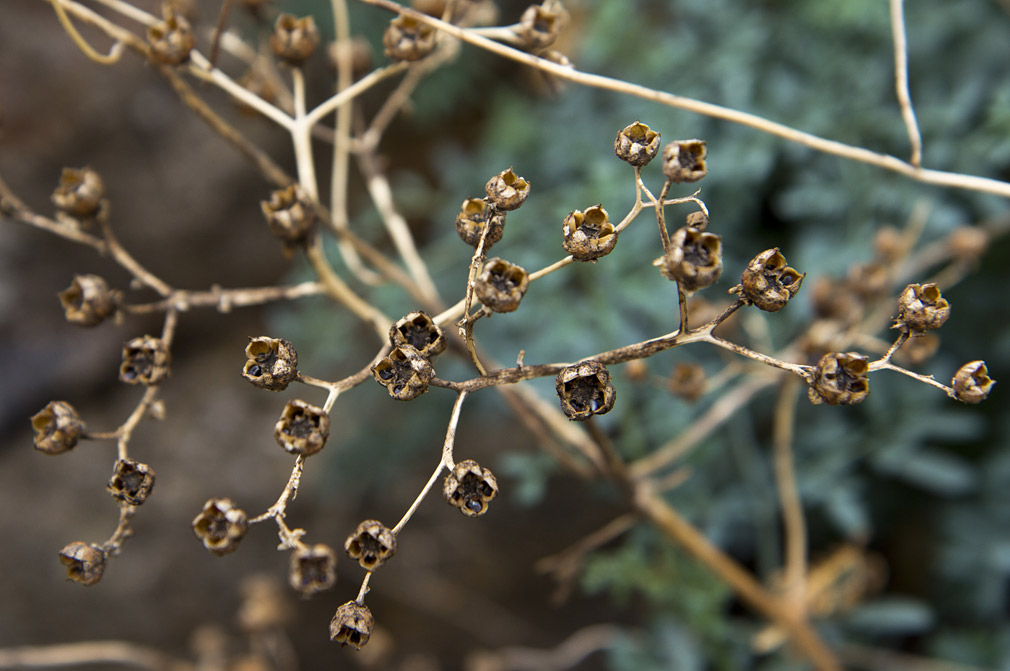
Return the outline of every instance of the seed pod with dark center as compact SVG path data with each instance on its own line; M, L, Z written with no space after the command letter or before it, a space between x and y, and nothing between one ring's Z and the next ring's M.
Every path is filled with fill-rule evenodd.
M497 208L486 199L468 198L462 204L460 213L456 216L455 227L457 232L461 239L472 247L477 248L486 226L488 229L484 246L485 251L502 238L506 217L505 213Z
M83 218L91 217L99 211L104 195L104 186L100 175L90 167L85 167L80 169L63 168L58 186L51 195L51 200L58 209L74 217Z
M287 13L281 13L277 18L269 40L271 49L276 57L294 68L300 66L312 55L319 44L320 38L314 19L311 15L299 18Z
M474 292L479 301L484 305L495 312L502 313L516 311L529 285L528 273L521 267L499 258L495 257L486 262L480 275L475 279Z
M786 261L777 248L772 248L761 253L752 259L742 274L741 283L735 292L740 294L748 302L764 311L775 312L782 309L799 290L805 275L786 265Z
M195 45L195 38L189 23L183 16L175 12L170 6L166 4L163 11L164 21L148 27L147 36L150 47L150 58L153 63L172 66L178 65L188 60L191 52Z
M60 302L65 312L65 317L69 322L82 326L94 326L115 313L120 299L119 292L111 291L103 278L99 276L89 274L75 276L70 286L58 294Z
M324 446L329 435L330 419L323 409L299 400L293 400L288 402L274 428L274 436L279 445L290 453L306 457L318 453Z
M434 28L411 17L405 15L401 15L391 20L383 36L383 43L387 57L395 61L417 61L428 55L434 50L436 43L436 33Z
M312 202L298 184L293 184L288 187L271 192L269 199L261 202L261 209L274 236L291 245L303 243L314 230L316 219Z
M677 230L670 239L670 245L662 261L661 272L669 279L677 282L684 291L690 293L709 286L717 281L722 271L721 236L689 227L684 227Z
M34 435L34 443L35 449L46 454L54 455L63 453L75 447L85 428L84 424L77 412L70 404L64 401L52 401L31 418Z
M584 211L573 211L563 221L564 249L578 261L592 261L608 254L615 248L618 237L618 232L610 221L607 211L598 205L588 208Z
M250 339L245 351L247 360L243 367L242 376L258 388L274 391L283 391L297 376L297 352L290 341L262 336Z
M675 141L666 145L662 153L664 175L673 183L696 182L707 175L707 166L705 160L707 153L706 143L701 140L693 139L691 140Z
M649 163L658 153L661 141L660 134L650 129L648 125L637 121L623 129L618 133L614 143L615 154L621 159L633 166L643 166Z
M852 405L863 401L869 393L868 376L868 358L855 352L843 353L834 352L826 354L821 358L813 372L813 379L808 393L811 403L818 404L823 402L833 405Z
M129 384L156 385L169 375L170 356L162 341L155 337L146 335L131 340L125 344L122 353L122 361L118 379Z
M248 528L248 519L246 513L240 509L228 498L209 499L205 504L201 513L193 520L192 525L195 534L202 542L206 549L215 555L222 556L236 550Z
M616 399L616 392L609 373L605 366L594 360L589 360L569 366L559 372L556 378L556 390L561 402L562 409L569 419L580 421L588 419L592 415L608 413L613 407Z
M394 323L390 330L389 341L392 346L409 345L413 347L424 357L430 360L445 350L448 342L442 329L423 311L417 311L409 314Z
M973 404L979 403L987 397L996 382L989 377L985 361L980 360L967 363L960 368L952 379L951 385L953 389L954 397L963 402Z
M336 555L333 549L324 544L316 544L311 546L304 546L297 548L292 552L289 569L289 583L293 589L301 593L305 598L332 588L337 579L336 568Z
M950 316L950 307L948 301L943 298L940 291L935 283L921 284L909 284L902 292L898 299L899 313L894 327L914 332L919 332L939 328Z
M493 177L486 183L485 190L489 201L498 209L508 211L514 210L521 206L528 196L530 191L530 184L522 177L516 175L511 167Z
M445 500L451 505L457 508L465 515L471 517L483 515L487 510L488 504L496 495L498 491L497 481L491 471L480 466L475 460L464 460L456 464L451 472L447 475L443 484L443 492Z
M515 29L516 33L522 41L522 48L532 51L536 51L546 48L556 41L562 26L562 16L560 3L554 2L545 2L541 5L531 5L523 13L518 24Z
M374 626L374 617L366 605L352 601L339 606L330 624L330 639L344 646L349 646L358 649L366 645L372 633Z
M397 546L397 538L391 531L380 522L375 520L367 520L360 523L352 534L346 539L344 547L347 554L351 559L357 560L362 568L369 571L374 570L383 564L395 554Z
M107 557L105 553L99 546L80 542L73 542L64 547L58 554L60 561L67 570L67 579L88 586L98 583L103 575L106 564Z
M377 382L387 388L389 395L398 400L410 400L427 391L429 382L434 376L434 372L429 361L413 346L404 344L393 348L389 354L374 365L372 369L373 375Z
M155 481L155 472L149 465L130 459L121 459L116 462L114 472L107 486L107 491L115 498L134 506L143 504L152 491Z

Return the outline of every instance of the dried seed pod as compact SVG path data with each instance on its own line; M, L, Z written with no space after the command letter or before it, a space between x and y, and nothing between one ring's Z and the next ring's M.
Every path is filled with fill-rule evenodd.
M34 446L38 451L52 455L60 454L74 448L84 431L85 426L74 407L64 401L52 401L31 418L34 435Z
M506 217L505 213L498 209L486 199L468 198L462 204L460 213L456 217L455 226L458 234L462 240L471 246L477 248L486 226L488 229L484 246L485 251L502 238Z
M430 360L445 350L448 342L442 329L423 311L415 311L398 320L390 329L389 339L391 346L409 345L413 347L424 357Z
M663 151L663 171L668 180L674 183L691 182L696 182L707 175L707 166L705 160L707 153L706 143L701 140L693 139L691 140L675 141L667 144Z
M701 231L705 231L711 221L707 213L699 210L691 213L686 216L686 226Z
M70 286L58 294L60 302L65 312L65 317L69 322L82 326L95 326L116 312L120 298L119 292L111 291L103 278L99 276L89 274L75 276Z
M485 185L485 190L488 199L496 208L506 211L514 210L521 206L528 196L530 191L530 184L522 177L516 175L511 167L491 178Z
M246 513L240 509L227 497L207 500L201 513L193 520L192 525L195 534L201 541L208 551L217 556L222 556L236 550L248 528L248 519Z
M114 472L107 486L107 491L115 498L134 506L143 504L152 491L155 481L155 472L149 465L130 459L120 459L116 462Z
M248 359L243 367L242 376L258 388L273 391L283 391L297 376L298 353L288 340L261 336L252 338L244 351Z
M399 15L390 22L383 36L383 43L387 57L395 61L417 61L428 55L434 50L436 43L436 33L434 28L411 17L404 15Z
M935 283L921 284L909 284L902 292L898 299L899 313L894 327L913 332L920 332L939 328L950 316L950 307L948 301L943 298L940 291Z
M723 265L722 260L721 237L716 234L701 231L691 227L682 227L671 236L668 250L662 260L661 271L667 278L678 283L685 292L691 293L714 284L721 275Z
M559 2L545 2L540 5L531 5L523 13L518 24L515 28L515 32L522 40L522 48L532 51L538 51L551 45L556 41L561 29L563 21L562 9Z
M607 212L600 204L581 211L573 211L563 221L564 249L578 261L593 261L610 253L616 246L618 234L610 220Z
M491 471L480 466L475 460L464 460L456 464L453 469L446 477L443 484L443 492L445 500L451 505L457 508L465 515L471 517L483 515L487 510L488 504L496 495L498 491L497 481Z
M614 143L615 154L621 159L633 166L643 166L649 163L658 153L661 141L660 134L650 129L648 125L638 121L627 126L618 133Z
M825 402L831 405L852 405L863 401L869 393L868 376L869 367L867 357L854 352L844 353L834 352L826 354L821 358L813 372L813 378L808 393L811 402L815 404Z
M504 313L516 310L529 286L529 277L525 269L502 259L495 257L486 262L480 275L475 279L474 292L479 301L484 305L495 312Z
M58 209L74 217L85 218L95 215L100 209L104 195L104 186L100 175L90 167L79 168L63 168L58 185L51 195L51 200Z
M374 627L374 618L370 610L363 604L359 604L353 600L339 607L330 623L330 638L344 646L349 645L355 649L359 649L367 644Z
M671 393L690 402L697 401L705 391L706 383L706 375L702 366L694 363L677 363L668 382L668 388Z
M344 545L347 555L352 559L357 560L362 568L369 571L374 570L383 564L395 554L397 546L397 538L391 531L380 522L375 520L367 520L360 523L355 530L346 540Z
M323 409L301 400L293 400L288 402L274 428L274 438L287 452L301 456L310 456L320 451L324 446L328 437L330 422L329 417Z
M301 593L305 598L332 588L337 579L336 568L336 555L333 549L324 544L316 544L311 546L304 546L297 548L292 552L289 569L289 583L293 589Z
M411 400L428 390L428 383L434 376L434 372L429 361L413 346L404 344L393 348L391 352L372 367L373 375L377 382L387 388L389 395L398 400Z
M761 253L751 260L742 275L741 283L733 292L738 293L749 303L764 311L775 312L782 309L799 290L805 275L786 265L786 261L777 248L772 248Z
M592 415L608 413L613 407L616 399L616 392L609 373L605 366L594 360L588 360L569 366L559 372L556 378L556 390L561 401L561 408L569 419L580 421L588 419Z
M314 230L316 219L312 201L297 183L270 193L269 199L261 202L261 209L273 235L290 245L297 245L305 242Z
M293 67L299 67L314 53L320 41L320 37L314 19L311 15L299 18L287 13L281 13L277 18L269 40L271 49L276 57Z
M129 384L156 385L169 375L170 356L162 341L155 337L146 335L133 339L123 345L122 360L119 375L120 380Z
M106 554L99 546L78 541L66 545L57 555L67 571L67 579L88 586L98 583L103 575L107 558Z
M163 21L148 28L147 37L150 47L149 57L153 63L172 66L178 65L188 60L191 52L195 45L195 38L188 21L166 4L163 11Z
M957 372L953 378L951 384L955 398L963 402L973 404L979 403L987 397L996 382L989 377L985 361L978 360L963 365Z

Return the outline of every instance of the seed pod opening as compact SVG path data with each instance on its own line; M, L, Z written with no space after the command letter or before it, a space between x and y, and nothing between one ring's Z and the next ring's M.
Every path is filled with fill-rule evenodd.
M429 360L441 353L446 349L448 342L442 329L423 311L417 311L409 314L394 323L390 330L389 341L392 346L409 345L415 348L421 355Z
M453 469L446 477L443 484L443 494L446 502L457 508L466 516L473 517L482 515L488 510L488 503L498 494L498 485L493 473L488 469L481 467L475 460L465 460L457 463Z
M297 353L292 344L287 340L262 336L251 338L245 350L247 360L243 367L242 376L258 388L274 391L281 391L287 388L289 384L297 378Z
M34 443L35 449L46 454L54 455L63 453L75 447L83 433L85 426L77 412L70 404L64 401L52 401L31 418L34 435Z
M150 58L153 63L173 66L178 65L188 60L191 52L195 45L195 38L189 23L183 16L177 13L166 3L164 6L163 21L148 28L147 37L150 47Z
M281 13L277 18L269 41L271 49L276 57L294 68L300 66L313 54L319 43L320 37L314 19L311 15L299 18L287 13Z
M107 486L107 491L115 498L135 506L143 504L151 492L155 482L155 472L149 465L130 459L121 459L116 462L114 472Z
M344 646L349 646L358 649L366 645L372 633L374 626L374 618L370 610L363 604L352 601L339 606L330 624L330 639Z
M832 405L852 405L863 401L869 393L868 376L868 358L855 352L842 353L834 352L823 355L813 373L813 380L807 394L813 404L818 404L823 402Z
M485 189L488 199L497 209L509 211L519 208L529 195L530 185L523 177L516 175L511 167L491 178L486 184Z
M317 453L323 448L328 438L330 425L329 417L323 409L299 400L293 400L288 402L274 428L274 437L278 444L290 453L306 457Z
M618 132L614 145L614 150L616 155L623 160L633 166L645 166L658 154L661 142L660 134L650 129L648 125L637 121Z
M599 205L588 208L584 211L573 211L563 221L564 249L578 261L592 261L608 254L615 248L619 234L609 219L608 212Z
M337 578L336 569L336 555L332 548L324 544L314 544L316 545L299 547L292 551L289 569L289 584L304 597L308 597L331 588L335 583Z
M345 551L350 558L357 560L362 568L369 571L374 570L383 564L395 554L397 546L396 536L380 522L375 520L366 520L361 522L352 534L345 541Z
M104 184L99 174L89 166L80 169L68 168L63 168L58 185L51 195L51 200L58 209L74 217L83 218L91 217L99 212L104 194Z
M716 234L701 231L691 227L682 227L671 236L669 248L662 261L661 272L669 279L677 282L685 292L691 293L714 284L719 278L723 267L721 250L721 237Z
M569 419L583 421L596 414L605 414L613 408L616 398L616 390L612 384L610 374L606 367L596 361L590 360L569 366L559 372L556 378L556 390L560 399L562 409Z
M417 61L430 54L436 46L436 33L434 28L411 17L405 15L401 15L391 20L383 36L383 43L387 57L395 61Z
M103 575L107 559L105 552L99 546L80 542L73 542L64 547L58 554L60 561L67 570L67 579L88 586L93 585L99 582Z
M236 550L248 528L248 519L246 513L240 509L228 498L209 499L205 504L201 513L193 520L192 525L195 534L201 541L207 550L218 556L223 556Z
M479 301L484 305L495 312L503 313L515 311L518 307L529 286L529 278L525 269L502 259L495 257L486 262L480 275L475 279L474 292Z
M97 325L116 312L120 298L117 292L110 291L107 282L101 277L96 275L89 274L75 276L70 286L57 295L64 310L67 321L82 326L91 327Z
M373 376L378 383L387 388L389 395L398 400L411 400L428 390L428 383L434 376L434 372L429 361L414 347L405 344L393 348L389 355L380 360L372 369Z
M316 219L312 202L300 186L294 184L285 188L272 191L267 201L261 201L261 210L273 235L289 245L302 244L309 238L315 227Z
M537 51L550 46L556 41L562 27L563 21L562 9L559 2L545 2L540 5L531 5L523 13L515 30L522 41L522 47L531 51Z
M775 312L785 307L789 300L798 293L805 275L786 265L786 261L777 248L773 248L760 253L750 262L742 274L741 283L736 291L750 303L764 311Z
M963 365L954 376L951 384L955 398L963 402L973 404L979 403L987 397L995 384L994 380L989 377L985 361L978 360Z
M668 180L674 183L695 182L701 179L707 175L707 166L705 160L707 153L706 143L701 140L693 139L691 140L675 141L668 144L663 151L663 171Z
M119 373L119 379L129 384L135 384L154 385L160 383L169 373L170 356L161 339L148 335L131 340L125 344L122 353L122 361Z
M460 213L456 217L455 226L457 233L463 241L474 248L478 246L485 229L489 229L485 238L484 250L487 250L502 238L506 219L505 213L497 208L487 199L469 198L462 202Z
M945 323L950 314L950 307L948 301L942 297L940 290L935 283L921 284L909 284L902 292L898 300L899 313L894 327L914 332L937 329Z

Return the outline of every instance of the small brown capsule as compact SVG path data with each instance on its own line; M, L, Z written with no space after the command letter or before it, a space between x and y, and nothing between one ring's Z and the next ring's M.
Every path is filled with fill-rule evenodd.
M362 568L369 571L375 570L382 565L395 554L397 546L397 538L391 531L380 522L375 520L367 520L360 523L355 530L346 540L344 545L347 555L352 559L357 560Z
M473 517L482 515L488 510L488 503L498 494L498 485L493 473L488 469L482 467L474 460L464 460L456 464L453 469L446 477L443 484L443 494L446 502L457 508L466 516Z
M324 446L328 438L330 423L329 417L323 409L299 400L293 400L288 402L274 428L274 436L279 445L292 454L306 457L318 453Z
M621 159L633 166L643 166L649 163L658 153L661 142L660 134L650 129L648 125L637 121L618 132L614 145L615 154Z
M303 244L315 229L316 220L313 204L299 185L293 184L288 187L271 192L269 199L261 202L261 209L273 235L289 245Z
M562 410L570 420L583 421L596 414L605 414L613 408L616 398L616 392L609 373L605 366L594 360L588 360L569 366L559 372L556 378L556 390L561 402Z
M34 443L35 449L46 454L55 455L65 452L75 447L84 431L85 426L74 407L64 401L52 401L31 418L34 435Z
M60 302L65 312L65 317L69 322L82 326L90 327L95 326L116 312L120 298L119 293L111 291L103 278L99 276L90 274L75 276L70 286L58 294Z
M134 506L141 505L147 499L153 488L155 481L155 472L149 465L130 459L121 459L116 462L114 472L107 486L107 491L115 498Z
M686 217L686 226L701 231L705 231L710 222L708 214L701 210L690 213Z
M298 375L297 367L298 363L297 353L291 342L283 339L262 336L251 338L245 350L247 360L242 369L242 376L258 388L273 391L283 391Z
M674 183L691 182L696 182L707 175L707 166L705 160L707 153L706 143L701 140L693 139L691 140L675 141L667 144L663 151L663 171L668 180Z
M994 380L989 377L985 361L978 360L963 365L957 372L953 378L951 384L955 398L965 403L976 404L984 400L989 394L995 384Z
M479 301L484 305L495 312L503 313L515 311L518 307L529 286L529 277L525 269L502 259L495 257L486 262L480 275L475 279L474 292Z
M97 214L101 206L104 195L104 186L100 175L90 167L78 168L63 168L58 186L51 195L51 200L58 209L72 216L79 218L87 218Z
M852 405L863 401L869 393L868 376L868 358L855 352L843 353L834 352L826 354L821 358L813 372L813 380L808 392L811 403L818 404L823 402L833 405Z
M58 554L60 561L67 570L67 579L88 586L98 583L102 577L106 564L107 557L105 553L99 546L80 542L73 542L64 547Z
M390 330L389 341L392 346L409 345L413 347L424 357L430 360L445 350L448 342L442 329L423 311L417 311L409 314L394 323Z
M390 396L398 400L412 400L428 390L428 382L434 377L434 372L428 359L421 355L417 349L410 345L405 344L393 348L389 354L373 366L372 373L377 382L386 388Z
M516 33L522 41L522 48L531 51L539 51L553 44L557 39L562 27L563 19L560 3L556 2L545 2L540 5L531 5L523 13L518 24L515 28Z
M593 261L610 253L616 246L618 234L610 220L607 211L600 204L581 211L573 211L564 219L562 232L564 236L563 248L578 261Z
M457 232L461 239L474 248L478 246L485 229L488 228L484 246L485 251L502 238L506 219L505 213L498 209L486 199L468 198L462 204L460 213L456 216L455 227Z
M506 211L514 210L521 206L528 196L530 191L530 184L522 177L516 175L511 167L493 177L486 183L485 190L488 200L498 209Z
M387 57L395 61L417 61L428 55L434 50L436 43L436 33L434 28L411 17L404 15L399 15L390 22L383 36L383 43Z
M277 18L269 40L271 49L277 58L293 67L300 67L315 52L320 40L319 32L311 15L299 18L287 13L281 13Z
M950 315L950 307L948 301L942 297L940 290L935 283L921 284L909 284L902 292L898 299L899 313L894 327L913 332L919 332L936 329L943 325Z
M350 646L357 650L366 645L372 633L374 626L374 618L370 610L363 604L359 604L353 600L339 607L330 623L330 639L344 646Z
M135 384L154 385L160 383L169 373L170 356L162 341L158 338L147 335L132 340L124 344L122 359L119 375L120 380L129 384Z
M305 598L333 587L337 579L336 568L336 555L333 549L324 544L317 544L310 546L305 546L297 548L292 552L289 569L289 584Z
M192 525L195 534L201 541L207 550L218 557L235 551L248 529L248 518L244 511L236 507L230 499L226 498L209 499L205 504L201 513L193 520Z
M692 363L677 363L668 382L668 388L672 394L690 402L697 401L704 393L706 386L706 375L702 366Z
M723 265L722 261L721 236L689 227L684 227L677 230L671 238L669 248L662 260L661 271L665 277L678 283L685 292L691 293L714 284L721 275Z
M741 283L733 292L740 294L749 303L764 311L773 312L780 311L799 290L805 275L786 265L786 261L777 248L772 248L761 253L752 259L742 274Z
M189 23L182 15L175 12L170 5L166 4L163 11L164 21L148 27L147 36L150 47L150 58L152 62L163 65L176 66L188 60L191 52L195 45L195 38Z

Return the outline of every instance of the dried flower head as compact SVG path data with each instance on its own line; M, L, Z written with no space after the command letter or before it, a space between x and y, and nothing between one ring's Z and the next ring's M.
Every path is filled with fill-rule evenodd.
M515 30L522 41L522 48L532 51L541 50L553 44L557 39L563 24L563 11L559 2L545 2L539 5L531 5L523 13Z
M244 352L247 358L242 370L242 376L258 388L273 391L283 391L297 376L298 359L296 350L290 342L283 339L261 336L251 338Z
M979 403L987 397L995 384L994 380L989 377L985 361L978 360L963 365L954 376L951 384L955 398L963 402L973 404Z
M246 533L248 526L248 519L246 513L240 509L227 497L207 500L201 513L193 520L192 525L195 534L202 542L208 551L217 556L222 556L236 550L240 542Z
M330 624L330 638L344 646L349 645L357 650L366 645L372 633L374 626L374 618L370 610L363 604L352 601L339 606Z
M496 208L506 211L514 210L521 206L528 196L530 191L530 184L522 177L516 175L511 167L491 178L486 184L485 189L488 199Z
M942 297L940 290L935 283L921 284L910 284L903 290L898 299L898 305L899 313L895 323L895 327L912 332L919 332L936 329L943 325L950 316L950 307L948 301Z
M484 305L495 312L503 313L515 311L518 307L529 286L529 277L525 269L502 259L495 257L486 262L482 271L475 281L474 292L479 301Z
M372 373L377 382L387 388L389 395L398 400L411 400L428 390L428 383L434 376L434 372L429 361L413 346L405 344L393 348L389 354L373 366Z
M336 569L336 555L333 549L324 544L314 544L316 545L299 547L292 551L289 569L289 583L293 589L307 597L329 589L335 584L337 578Z
M261 202L261 208L272 234L289 245L295 245L303 243L309 238L315 227L316 219L312 202L299 185L293 184L288 187L271 192L269 199Z
M505 213L497 208L487 199L469 198L462 202L460 213L456 217L455 226L457 233L464 242L476 248L486 227L487 231L484 246L485 251L502 238L506 219Z
M98 583L103 575L107 558L106 553L98 546L78 541L66 545L57 555L67 571L67 579L88 586Z
M293 67L301 66L315 51L320 41L320 37L314 19L311 15L299 18L287 13L281 13L277 18L269 41L271 49L276 57Z
M421 355L429 360L441 353L446 349L448 342L442 329L423 311L416 311L410 313L393 324L390 330L389 339L391 346L409 345L415 348Z
M155 471L148 465L128 458L117 460L113 474L107 486L107 491L115 498L134 506L143 504L152 491L155 481Z
M88 327L95 326L116 312L120 299L120 293L111 291L103 278L96 275L88 274L75 276L70 286L58 294L60 302L65 312L65 318L71 323Z
M707 175L707 166L705 160L707 153L706 143L701 140L693 139L672 142L666 145L662 153L664 175L673 183L696 182Z
M593 261L608 254L615 248L618 237L617 231L610 221L607 211L600 204L581 211L572 211L563 221L564 249L578 261Z
M83 433L85 426L77 412L70 404L64 401L52 401L31 418L34 435L34 443L35 449L46 454L54 455L63 453L75 447Z
M89 166L78 169L70 168L63 168L58 185L51 195L51 200L58 209L72 216L80 218L87 218L96 214L100 210L104 193L104 184L99 174Z
M170 356L161 339L148 335L130 340L124 344L119 375L120 380L129 384L135 384L154 385L160 383L169 373Z
M195 38L189 23L182 15L178 13L169 5L165 3L163 11L163 21L149 27L147 31L147 37L150 48L149 56L152 62L163 65L176 66L188 60L191 52L195 45Z
M391 530L378 521L374 520L365 520L359 524L355 530L346 540L344 545L347 555L352 559L357 560L363 569L371 571L382 565L395 554L397 546L397 539Z
M473 517L483 515L487 510L489 502L497 495L498 489L497 482L491 470L481 467L475 460L464 460L456 464L452 470L446 477L443 484L443 494L446 502L457 508L466 516Z
M763 311L774 312L782 309L799 290L805 275L786 265L786 261L777 248L772 248L761 253L751 260L742 275L741 284L733 290L747 301Z
M863 401L869 393L868 377L869 367L867 357L854 352L842 353L834 352L826 354L821 358L813 372L812 382L808 392L811 403L818 404L823 402L833 405L852 405Z
M686 226L677 230L671 238L669 247L661 262L661 272L669 279L677 282L685 292L691 293L714 284L723 272L721 237L716 234L701 231L695 228Z
M615 154L621 159L633 166L643 166L649 163L658 153L661 141L660 134L650 129L648 125L638 121L627 126L618 133L614 143Z
M434 50L436 43L436 33L434 28L409 16L399 15L390 22L383 36L383 43L386 55L393 61L417 61L428 55Z
M569 419L580 421L584 420L595 414L605 414L613 408L616 398L616 391L612 383L610 374L606 367L594 360L588 360L567 367L556 375L556 390L561 402L562 409Z
M325 411L302 400L291 400L286 405L274 428L274 436L279 445L290 453L306 457L318 453L324 446L329 434L330 419Z

